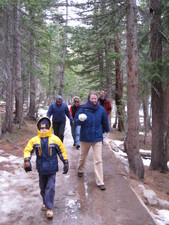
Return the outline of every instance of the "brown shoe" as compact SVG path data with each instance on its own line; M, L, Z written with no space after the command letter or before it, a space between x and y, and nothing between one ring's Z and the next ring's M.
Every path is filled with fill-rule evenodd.
M42 211L46 211L47 209L45 205L46 204L42 204L41 209Z
M101 191L102 189L102 191L106 189L105 186L106 185L99 185L97 186Z
M53 210L51 209L47 209L46 216L48 219L52 219L53 217Z

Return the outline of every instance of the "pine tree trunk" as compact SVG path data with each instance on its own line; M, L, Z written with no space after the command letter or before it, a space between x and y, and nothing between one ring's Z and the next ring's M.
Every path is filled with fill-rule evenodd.
M19 123L19 127L20 129L23 122L23 113L22 92L22 88L21 69L21 52L20 33L20 24L19 5L19 1L17 1L14 5L13 10L14 20L14 42L13 51L14 55L13 66L13 71L15 79L15 116L14 121L18 123Z
M168 128L168 124L169 114L169 78L166 78L165 84L164 87L164 126L165 132Z
M123 131L124 129L124 108L122 100L123 94L123 74L122 72L120 59L116 59L115 61L116 77L116 81L115 100L117 109L118 125L118 129L119 131ZM118 36L119 35L115 34L115 41L114 48L115 52L119 54L120 52L120 47L119 43Z
M68 33L67 35L68 20L68 0L66 0L66 18L65 31L64 42L63 51L62 66L62 70L60 76L60 81L59 94L61 95L63 94L64 82L64 76L65 68L66 58L67 42L67 37Z
M138 56L137 33L136 10L136 0L129 0L129 3L127 11L127 57L128 61L127 66L127 73L128 77L127 84L127 132L125 142L125 149L127 153L129 162L130 169L134 172L139 179L145 178L144 177L144 168L143 163L141 157L139 153L139 114L138 91Z
M104 52L103 54L103 49L100 49L100 47L97 51L98 62L99 66L100 84L100 90L104 90L104 64L103 60L104 56L103 57ZM93 23L94 29L96 32L96 42L99 43L99 31L98 22L98 18L99 17L95 16L93 20ZM94 2L94 15L96 15L97 15L98 11L98 6L95 0ZM102 0L101 2L103 2Z
M49 64L49 83L48 96L48 100L50 103L51 99L51 90L52 76L52 69L51 60L50 60ZM50 58L51 59L51 49L49 49L49 60Z
M149 128L149 116L148 112L149 102L149 96L144 96L142 99L143 110L144 114L144 133L145 131L144 138L144 144L146 144L147 135Z
M30 102L29 111L28 115L30 119L36 119L35 112L36 114L35 103L36 96L35 89L36 91L35 82L36 82L35 79L34 69L35 63L35 56L34 41L32 36L30 33L30 53L29 51L30 57L30 72L29 70L30 76Z
M5 116L2 129L2 133L9 132L11 133L12 131L13 119L13 83L12 74L10 70L11 65L10 50L10 31L12 26L11 23L11 9L9 5L8 5L4 11L2 12L4 16L5 20L5 24L4 28L5 32L5 37L3 33L1 36L1 39L3 36L4 40L4 43L3 41L5 48L4 53L5 57L4 59L5 63L4 68L5 79L6 91L6 107ZM2 44L2 41L1 42Z
M2 129L1 116L1 111L0 114L0 138L2 134Z
M111 74L112 76L111 71L110 65L111 65L109 54L110 48L110 43L108 38L106 38L105 43L105 59L106 75L106 84L107 96L109 99L111 103ZM111 128L111 112L108 116L109 125Z
M162 44L161 35L159 31L161 24L161 1L159 0L150 0L150 6L153 10L150 27L150 45L151 59L154 64L153 70L157 73L158 73L158 76L151 74L153 75L152 82L152 151L150 169L156 170L159 169L166 170L166 165L164 165L166 155L164 149L164 118L163 120L164 112L164 97L162 81L162 70L160 64L161 64L162 56Z
M166 80L164 90L164 140L165 138L164 147L164 157L162 163L162 171L165 172L163 171L168 171L167 164L167 163L169 160L169 78L166 78Z

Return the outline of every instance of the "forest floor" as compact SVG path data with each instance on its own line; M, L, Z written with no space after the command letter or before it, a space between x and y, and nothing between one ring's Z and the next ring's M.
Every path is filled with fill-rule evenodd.
M169 172L163 173L159 171L154 171L150 170L148 166L144 166L144 180L141 181L137 179L135 175L130 172L129 175L130 179L130 183L132 187L148 208L149 210L155 214L157 213L157 210L161 210L164 209L164 208L158 205L150 206L147 201L144 197L142 193L141 188L137 187L140 185L144 185L145 189L153 190L156 194L159 199L165 200L169 202ZM152 140L151 136L151 132L149 132L147 136L146 143L145 145L144 143L144 139L143 135L140 135L140 149L146 150L150 150L151 152L151 140ZM119 132L115 129L113 129L109 138L113 140L117 140L124 141L124 134ZM169 208L166 208L168 210Z
M155 214L156 214L156 210L159 210L163 208L159 206L151 206L147 204L147 200L143 197L142 193L138 185L141 184L147 189L151 189L152 190L157 194L158 198L165 200L169 202L169 173L160 173L160 171L151 171L146 165L145 167L145 173L144 180L142 181L138 180L135 176L135 175L130 172L128 177L129 177L131 185L134 190L147 206L148 209ZM14 125L12 135L8 133L4 135L0 138L0 149L4 151L9 154L22 157L23 155L23 150L29 139L37 134L35 122L33 121L26 121L26 126L22 127L22 129L18 129L18 125ZM119 132L115 129L114 128L111 132L111 133L109 138L113 140L119 140L123 141L124 139L124 134L123 134ZM143 140L143 136L140 136L140 148L143 149L147 150L151 150L151 136L149 133L148 137L146 146L145 144L144 146ZM0 165L0 170L4 170L2 162Z

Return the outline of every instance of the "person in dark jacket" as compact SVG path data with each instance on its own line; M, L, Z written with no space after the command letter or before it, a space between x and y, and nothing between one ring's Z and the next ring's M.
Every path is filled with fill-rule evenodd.
M74 122L71 125L71 130L72 136L74 141L73 146L76 146L76 149L79 149L80 147L80 126L75 124ZM80 98L78 96L74 96L73 100L73 104L70 108L70 113L73 119L74 120L76 114L80 107Z
M105 97L105 93L102 89L100 92L100 95L98 99L99 104L103 106L105 109L108 116L111 112L112 108L111 103L109 99Z
M94 164L94 168L95 174L96 184L100 190L105 190L105 187L103 177L103 173L102 152L102 148L103 134L102 129L104 129L107 133L110 131L108 122L108 118L105 110L98 102L98 97L97 93L93 91L89 93L87 103L83 105L82 104L76 115L74 120L75 124L80 125L81 125L80 138L80 143L81 147L80 156L77 169L78 171L78 176L81 177L84 175L84 171L85 161L89 151L89 150L91 146L93 150Z
M66 115L69 119L71 124L73 121L73 119L71 117L70 112L68 108L67 104L62 101L62 97L61 95L57 95L56 98L56 102L52 103L49 108L47 114L47 115L50 119L51 116L53 116L52 119L53 124L54 134L60 138L63 143L64 138L64 134L66 122Z
M65 174L68 172L69 166L66 150L63 144L59 138L52 133L52 123L48 117L41 117L37 123L37 127L38 135L30 139L27 144L24 150L24 168L26 172L32 171L31 160L31 156L35 150L36 156L36 168L39 174L39 181L40 193L42 197L43 201L41 210L46 212L47 218L51 219L53 216L53 210L52 210L54 202L55 188L55 183L56 173L58 170L58 159L57 154L64 165L63 172Z
M102 106L103 106L106 111L107 115L109 116L111 112L112 108L111 103L109 99L105 97L105 93L102 89L100 92L100 95L98 99L98 103ZM105 135L107 135L104 129L103 130L103 139L106 140L104 139L108 136ZM104 144L104 140L103 142Z

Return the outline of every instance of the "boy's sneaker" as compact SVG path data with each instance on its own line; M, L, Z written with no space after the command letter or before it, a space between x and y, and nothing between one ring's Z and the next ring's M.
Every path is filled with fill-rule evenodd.
M53 210L51 209L47 209L46 216L48 219L52 219L53 217Z
M76 148L78 151L80 149L80 145L77 145Z
M46 211L47 209L45 205L46 204L42 204L41 209L42 211Z
M76 143L73 143L73 146L76 146Z

